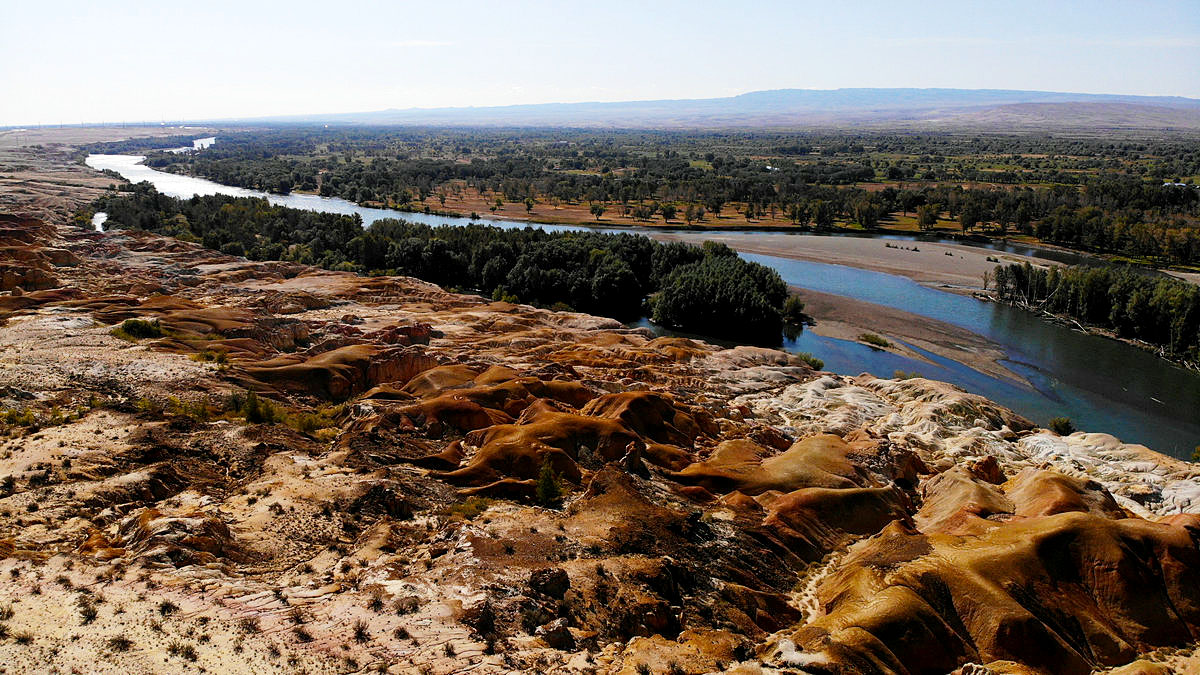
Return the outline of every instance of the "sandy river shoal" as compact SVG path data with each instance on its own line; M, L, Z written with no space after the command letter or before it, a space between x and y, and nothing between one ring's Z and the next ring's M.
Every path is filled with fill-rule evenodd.
M818 335L839 339L861 342L860 336L865 333L879 334L893 343L886 350L933 365L930 360L919 352L896 341L908 344L941 357L956 361L986 375L1028 385L1024 378L1005 367L1001 361L1006 355L1001 345L964 328L882 305L831 294L793 287L805 303L805 312L814 319L815 325L808 328ZM885 377L890 374L877 374Z
M724 243L739 251L820 263L835 264L903 276L918 282L961 293L969 293L983 288L983 275L1001 264L1028 262L1038 265L1057 264L1046 260L953 243L922 242L859 237L733 232L673 232L651 234L654 238L666 241L680 241L697 244L710 240Z

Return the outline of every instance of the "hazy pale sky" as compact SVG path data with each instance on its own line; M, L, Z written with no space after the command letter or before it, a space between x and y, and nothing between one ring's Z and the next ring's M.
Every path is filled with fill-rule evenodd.
M0 125L234 117L426 107L552 102L714 97L776 88L911 87L997 88L1200 97L1200 0L1183 1L979 2L968 0L913 2L672 1L502 2L493 1L359 2L355 0L270 2L0 0Z

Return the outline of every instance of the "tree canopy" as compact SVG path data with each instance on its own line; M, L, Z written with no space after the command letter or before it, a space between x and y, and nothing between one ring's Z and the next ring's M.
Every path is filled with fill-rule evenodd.
M1122 337L1139 339L1162 348L1167 355L1181 360L1200 361L1200 287L1174 278L1125 267L1105 267L1082 266L1039 268L1026 263L997 267L995 271L995 288L999 299L1024 307L1068 316L1085 323L1113 330Z
M262 198L209 195L180 200L160 194L147 182L101 199L96 207L108 212L111 225L157 232L256 260L285 260L368 274L406 274L447 287L549 307L566 308L628 320L642 316L647 296L654 296L654 320L673 328L776 345L780 339L787 288L774 270L742 260L727 246L708 243L703 248L679 243L660 243L633 233L551 232L531 227L507 229L477 224L433 227L397 219L382 219L363 230L359 217L313 212L272 205Z

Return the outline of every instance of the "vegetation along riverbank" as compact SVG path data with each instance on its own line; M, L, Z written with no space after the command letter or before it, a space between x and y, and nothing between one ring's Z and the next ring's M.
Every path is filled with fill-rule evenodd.
M150 184L140 184L127 191L104 196L94 207L107 213L113 227L139 229L168 235L255 260L282 260L368 274L407 274L450 288L471 289L498 300L516 301L628 319L647 313L664 326L717 336L778 345L782 334L788 290L778 274L769 268L743 260L723 244L692 245L657 242L639 235L590 232L548 232L536 229L504 229L480 225L434 227L397 220L379 220L364 230L359 218L270 205L265 199L217 195L181 200L159 194ZM800 310L792 309L793 323Z

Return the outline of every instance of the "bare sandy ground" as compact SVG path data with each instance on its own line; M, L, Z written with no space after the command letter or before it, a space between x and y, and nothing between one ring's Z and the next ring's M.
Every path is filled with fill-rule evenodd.
M1200 285L1200 273L1194 272L1167 271L1168 274L1175 277L1189 282L1195 284Z
M78 145L154 136L201 134L212 129L200 127L188 127L148 125L142 126L72 127L48 127L22 128L0 131L0 149L46 144L53 145Z
M89 143L122 140L127 138L195 133L203 133L206 129L194 128L148 126L136 127L38 128L0 131L0 213L20 213L60 222L68 221L77 210L87 208L115 180L75 162L72 156L76 146Z
M816 262L842 265L908 277L920 283L939 286L946 290L969 293L983 288L983 275L1000 264L1028 262L1037 265L1056 264L1046 260L955 244L881 240L872 238L736 232L689 232L685 233L654 233L654 238L666 241L680 241L697 244L710 240L724 243L739 251Z

